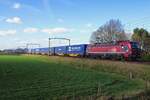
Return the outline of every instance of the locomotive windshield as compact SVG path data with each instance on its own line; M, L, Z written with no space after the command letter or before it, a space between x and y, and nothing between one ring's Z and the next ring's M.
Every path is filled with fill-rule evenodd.
M136 42L131 42L131 47L134 48L140 48L139 44Z

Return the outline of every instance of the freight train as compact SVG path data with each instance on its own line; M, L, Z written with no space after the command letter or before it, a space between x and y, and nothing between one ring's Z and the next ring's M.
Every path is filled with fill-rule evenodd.
M60 46L58 47L36 48L31 49L29 53L36 54L54 55L63 56L72 56L85 57L102 58L107 58L124 59L136 59L141 57L141 53L140 46L138 43L139 42L127 41L115 41L117 42L98 44L84 44L76 45Z

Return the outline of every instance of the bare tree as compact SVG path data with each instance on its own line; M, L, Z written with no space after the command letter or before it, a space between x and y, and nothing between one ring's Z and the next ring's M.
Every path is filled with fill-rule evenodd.
M113 41L122 40L126 40L127 38L127 37L124 30L123 26L119 20L115 20L113 19L107 22L103 25L96 31L92 33L90 40L90 43L109 43Z

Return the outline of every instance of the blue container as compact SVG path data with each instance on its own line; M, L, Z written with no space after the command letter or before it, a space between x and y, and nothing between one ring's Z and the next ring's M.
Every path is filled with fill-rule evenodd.
M54 55L55 53L55 47L51 47L50 50L50 55Z
M48 54L49 52L49 48L40 48L40 54Z
M67 46L67 55L72 56L85 56L86 54L86 52L87 44L82 44L80 45L75 45Z
M55 55L66 55L67 53L67 46L61 46L59 47L55 47L55 49L54 52L55 50Z
M40 49L38 48L32 48L34 49L29 49L28 52L33 54L37 54L40 53Z
M28 54L29 53L35 54L35 49L30 49L32 50L28 50Z
M53 55L54 53L54 47L51 47L49 50L49 47L45 47L47 48L40 48L40 54L47 54L48 55L50 51L50 55Z

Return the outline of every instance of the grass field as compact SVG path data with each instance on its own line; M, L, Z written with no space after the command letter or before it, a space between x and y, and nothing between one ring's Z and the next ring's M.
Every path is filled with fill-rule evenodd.
M144 91L145 89L145 83L144 79L150 79L150 66L148 65L120 62L107 61L95 60L75 58L52 57L40 56L29 56L25 55L17 56L8 56L2 55L4 56L0 56L0 100L18 100L22 99L27 100L43 100L69 98L86 96L95 95L114 96L129 95L134 95ZM129 78L130 74L132 74L132 79Z

